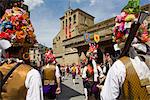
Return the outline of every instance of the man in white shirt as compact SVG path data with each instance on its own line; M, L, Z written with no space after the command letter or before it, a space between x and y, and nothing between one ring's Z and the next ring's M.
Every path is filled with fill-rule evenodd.
M104 87L103 87L100 95L102 100L114 100L118 99L123 100L149 100L150 98L150 92L149 94L150 88L149 89L150 79L150 68L149 70L150 65L145 63L147 59L148 58L144 58L144 56L150 57L148 54L149 51L148 51L150 47L146 46L146 42L148 43L149 43L148 36L147 38L143 38L142 35L143 33L138 32L138 34L136 34L137 30L142 23L142 27L139 28L142 30L144 26L145 28L146 26L147 25L143 25L142 22L136 22L131 25L131 28L128 37L124 46L123 44L121 48L123 48L120 57L120 59L115 62L110 69L107 75L105 82ZM139 39L139 40L138 43L136 42L132 42L134 38L135 34ZM144 49L139 49L144 46L145 45L146 50ZM139 43L139 41L146 41L142 43ZM140 44L138 45L140 46L135 46L134 44Z
M10 74L8 78L2 87L1 95L1 99L14 100L18 99L19 100L43 100L43 93L42 86L41 77L38 71L32 68L29 65L23 64L21 60L13 58L8 58L8 60L3 62L0 67L0 71L4 76L4 79L6 78L5 76L9 74L8 73L18 64L18 68L17 66L14 71ZM2 50L7 49L12 46L11 45L8 40L0 40L0 46ZM5 80L1 80L1 82L5 82L3 81ZM4 58L5 60L7 59L5 58Z
M45 98L51 99L55 99L57 94L60 94L61 93L60 82L60 77L61 77L59 69L57 65L56 64L56 59L54 55L53 56L53 52L52 49L48 51L45 55L45 60L47 63L47 65L42 68L43 70L43 77L44 83L43 90Z
M84 88L85 100L97 100L101 99L99 97L99 91L100 93L99 86L98 88L100 81L99 83L99 78L101 78L105 75L103 75L102 70L100 66L100 63L101 65L103 59L102 59L101 55L100 51L101 52L99 48L98 49L98 45L92 44L90 44L89 51L87 53L88 58L89 58L87 63L84 67L82 75ZM83 58L85 59L84 56ZM93 95L95 96L92 96Z

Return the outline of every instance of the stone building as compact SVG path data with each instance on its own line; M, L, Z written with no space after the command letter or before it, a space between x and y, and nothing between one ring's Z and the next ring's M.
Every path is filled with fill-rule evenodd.
M81 52L87 53L86 52L88 49L88 44L85 40L84 34L87 33L89 33L90 40L93 41L95 33L99 35L100 37L99 45L101 48L102 53L107 52L109 52L112 56L114 52L114 51L112 39L112 35L113 31L112 30L115 23L114 20L115 19L114 17L98 23L96 24L94 24L94 17L78 8L74 10L70 9L67 11L66 11L64 16L60 18L61 23L61 27L60 31L57 35L53 40L53 46L54 52L58 62L59 63L62 65L65 65L74 63L78 64L80 59ZM150 4L149 4L142 6L141 9L144 10L150 11ZM147 19L150 24L150 17Z
M60 31L54 39L53 42L53 47L56 58L57 56L57 61L61 64L72 64L73 62L77 63L79 62L78 59L79 59L78 50L75 48L70 47L65 44L66 42L64 41L68 41L72 40L75 42L76 40L74 41L74 37L79 36L79 38L82 34L81 33L83 29L85 30L89 27L94 25L94 17L91 15L85 12L80 9L74 9L76 10L68 9L70 10L66 11L64 16L60 18L61 22L61 27Z

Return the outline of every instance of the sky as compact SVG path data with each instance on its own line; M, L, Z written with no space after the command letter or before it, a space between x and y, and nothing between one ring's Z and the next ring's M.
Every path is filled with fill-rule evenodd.
M60 20L59 18L63 16L66 10L67 12L68 8L69 3L68 2L69 0L24 0L25 1L24 3L28 5L31 13L30 15L31 19L31 21L35 30L35 32L38 42L48 47L52 47L53 39L58 33L60 30ZM90 14L95 17L95 21L93 22L97 23L99 22L115 16L120 13L121 9L127 4L128 0L70 0L70 2L72 10L73 9L79 8L84 11ZM141 5L147 4L150 3L150 0L141 0Z

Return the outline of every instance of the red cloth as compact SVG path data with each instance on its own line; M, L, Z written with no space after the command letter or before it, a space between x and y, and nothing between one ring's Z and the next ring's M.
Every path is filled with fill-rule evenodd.
M56 58L51 51L50 49L45 55L45 59L46 63L51 63L55 61L56 63Z

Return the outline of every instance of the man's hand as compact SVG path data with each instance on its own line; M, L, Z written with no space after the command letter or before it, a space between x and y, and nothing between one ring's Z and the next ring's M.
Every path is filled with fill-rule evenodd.
M56 92L56 94L60 94L61 92L61 91L60 87L57 87Z
M104 85L98 85L100 84L97 85L95 86L101 90L103 86Z

